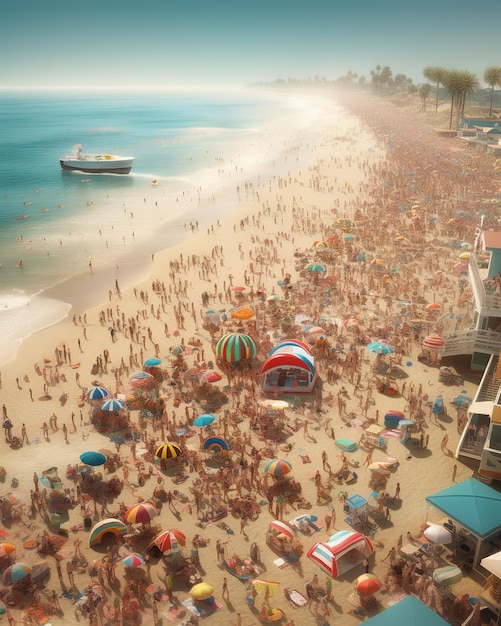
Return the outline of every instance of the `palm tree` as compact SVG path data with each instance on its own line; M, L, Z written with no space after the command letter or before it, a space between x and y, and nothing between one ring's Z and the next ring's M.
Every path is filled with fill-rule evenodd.
M370 73L371 77L371 81L373 85L375 91L377 92L377 86L380 80L381 66L377 65L375 70L371 70Z
M420 85L418 91L420 99L421 97L422 103L422 111L426 113L426 102L428 97L430 93L431 88L430 84L426 83Z
M440 84L444 85L444 82L447 71L445 68L437 66L429 66L424 68L423 73L424 77L428 80L436 83L436 113L438 109L439 89Z
M380 75L381 91L381 96L383 92L383 85L389 86L388 85L392 77L392 72L389 66L386 66L382 68Z
M493 104L494 91L494 87L497 86L501 87L501 66L489 66L484 72L483 78L486 83L491 87L490 108L489 113L489 120L492 116Z
M476 75L466 71L454 70L450 70L445 73L444 84L451 97L451 104L450 123L449 128L452 128L453 112L456 112L457 123L459 123L459 118L463 116L466 98L467 96L472 95L478 86L478 80Z

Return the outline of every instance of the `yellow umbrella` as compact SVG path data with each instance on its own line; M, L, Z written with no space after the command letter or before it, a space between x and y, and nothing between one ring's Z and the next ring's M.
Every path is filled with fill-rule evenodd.
M464 252L459 255L460 260L461 259L466 260L470 258L471 254L470 252Z
M194 585L190 591L190 595L196 600L205 600L211 597L214 592L214 588L207 583L203 582Z

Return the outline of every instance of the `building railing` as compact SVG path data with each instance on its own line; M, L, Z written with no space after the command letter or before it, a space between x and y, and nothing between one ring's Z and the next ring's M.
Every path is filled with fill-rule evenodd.
M471 256L469 260L469 275L477 309L484 316L501 316L501 294L495 293L495 286L493 281L483 281L481 277L477 262L474 256Z
M472 354L476 352L487 354L499 354L501 351L501 333L495 333L489 330L466 330L458 332L455 336L446 338L444 349L441 354L444 357L465 354Z

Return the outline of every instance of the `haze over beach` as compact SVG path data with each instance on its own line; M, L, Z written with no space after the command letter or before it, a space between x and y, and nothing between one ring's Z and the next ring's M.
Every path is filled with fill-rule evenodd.
M481 376L458 360L445 385L439 350L423 351L423 340L472 328L474 312L462 254L471 252L480 214L485 229L501 230L499 164L494 155L471 150L459 138L435 133L461 119L460 100L452 111L443 76L436 112L434 69L459 70L478 94L475 111L485 117L501 78L485 82L484 70L501 66L498 38L487 31L501 18L500 3L488 0L479 11L469 3L380 3L176 1L102 3L92 0L77 8L57 0L44 4L30 0L2 7L0 90L0 389L4 435L0 443L0 619L15 624L111 626L225 624L249 626L274 620L286 626L356 625L413 598L440 623L462 626L481 594L484 577L472 568L470 538L453 533L449 544L435 546L426 533L445 516L426 502L427 496L472 477L472 469L454 456L466 416L460 401L473 399ZM132 172L121 175L61 171L58 160L80 143L85 151L135 156ZM272 349L278 361L294 372L269 374ZM327 575L325 545L330 537L337 551ZM412 421L410 432L389 426L403 417Z
M395 74L402 73L412 78L416 84L423 82L422 69L428 65L469 70L481 77L486 66L498 63L499 46L488 26L500 19L501 8L496 0L486 0L478 11L466 0L451 3L425 0L418 5L395 0L363 1L356 3L313 0L307 4L298 0L268 2L260 0L250 3L232 2L228 0L175 2L123 0L119 5L90 0L82 11L69 15L64 0L51 0L50 6L29 0L21 4L7 3L2 12L4 28L0 51L6 60L0 69L0 87L4 89L41 87L71 89L150 88L239 86L288 78L324 77L332 80L351 71L367 77L376 65L390 66Z

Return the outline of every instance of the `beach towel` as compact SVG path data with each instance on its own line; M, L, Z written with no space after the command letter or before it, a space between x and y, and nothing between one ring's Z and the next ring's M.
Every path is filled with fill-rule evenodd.
M287 590L284 594L287 599L294 607L299 608L304 606L308 604L308 600L302 593L295 589L291 590Z

